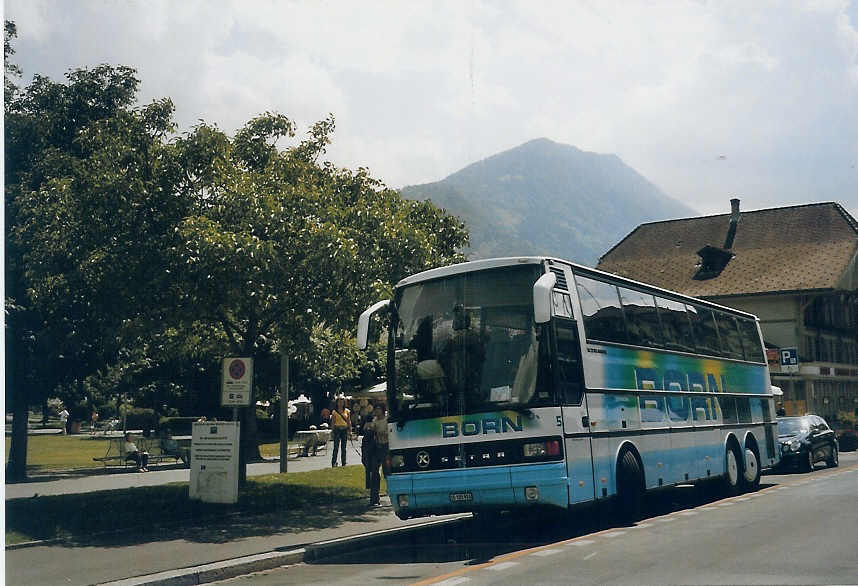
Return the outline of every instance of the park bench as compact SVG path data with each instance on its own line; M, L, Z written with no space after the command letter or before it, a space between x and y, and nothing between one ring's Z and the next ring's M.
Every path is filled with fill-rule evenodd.
M151 440L142 438L135 441L139 449L149 453L148 465L153 465L168 461L175 463L181 461L188 467L190 459L189 449L180 446L178 449L165 451L160 440L156 438ZM124 437L109 438L108 448L104 456L92 458L97 462L101 462L106 468L110 466L120 466L124 468L130 466L137 466L133 459L129 460L125 451L125 444Z

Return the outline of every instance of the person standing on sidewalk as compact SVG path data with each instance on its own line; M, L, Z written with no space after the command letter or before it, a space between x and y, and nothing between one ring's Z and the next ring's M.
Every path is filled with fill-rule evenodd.
M346 466L346 445L350 435L352 426L351 418L351 414L345 403L345 397L339 396L336 400L335 407L331 417L333 432L333 444L332 467L336 467L338 447L341 447L341 462L342 466Z
M385 406L379 403L375 408L373 421L366 426L373 437L373 441L369 442L368 446L371 450L368 458L370 479L370 506L380 505L380 478L379 467L387 477L388 433L388 426Z
M68 422L69 418L69 413L64 406L62 410L59 414L60 420L62 427L62 435L69 435L69 428L68 430L69 424Z

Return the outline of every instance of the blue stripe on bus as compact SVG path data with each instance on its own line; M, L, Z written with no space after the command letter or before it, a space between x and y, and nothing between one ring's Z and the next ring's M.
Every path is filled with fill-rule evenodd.
M409 494L409 510L431 509L436 510L457 508L450 501L450 493L470 492L473 499L468 507L523 505L527 504L524 493L525 487L536 486L539 490L538 503L552 505L565 508L568 504L568 494L565 462L491 468L454 470L409 474L397 474L388 476L387 485L394 507L398 509L398 495Z

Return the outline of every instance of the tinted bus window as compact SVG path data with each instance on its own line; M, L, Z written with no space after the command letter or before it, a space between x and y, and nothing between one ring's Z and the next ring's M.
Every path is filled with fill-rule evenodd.
M641 421L653 423L662 422L665 420L665 406L664 397L660 395L640 395L640 401Z
M670 396L667 400L669 417L672 422L684 422L688 420L689 412L690 410L688 397L682 396Z
M588 339L618 342L626 342L626 336L624 319L616 287L613 285L578 275L575 278L581 304L585 331Z
M748 397L736 397L736 404L738 416L738 421L741 423L751 423L752 419L750 400Z
M744 356L735 317L719 312L715 312L717 320L718 330L723 355L730 358L742 359Z
M664 341L653 295L620 287L619 290L625 316L628 333L628 340L630 344L653 347L663 347Z
M711 398L705 397L692 397L691 402L693 417L694 421L710 421L716 419L715 414L712 408L712 402Z
M683 303L655 297L657 307L664 334L664 347L669 349L690 352L695 350L691 328L686 312L686 308Z
M711 309L688 305L687 308L687 314L690 319L697 349L698 352L717 356L721 355L718 334L715 325L714 317Z
M745 359L747 360L761 363L765 361L756 322L752 320L743 318L737 318L739 330L744 352Z
M580 347L576 322L558 318L555 323L555 327L557 354L557 365L556 382L563 404L580 405L583 397L583 377L580 362Z
M735 397L729 396L725 396L718 399L720 403L723 417L723 422L726 424L738 423L737 408Z

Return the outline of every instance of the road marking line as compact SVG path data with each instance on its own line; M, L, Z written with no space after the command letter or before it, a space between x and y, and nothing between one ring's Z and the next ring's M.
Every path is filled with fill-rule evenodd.
M683 516L693 516L699 514L695 511L681 511L683 512L678 513Z
M568 544L569 545L579 547L588 546L586 545L591 545L595 542L591 540L582 540L578 541L575 541Z
M560 550L556 549L546 549L548 550L543 550L535 552L530 555L534 556L545 557L559 553L560 553Z
M493 571L500 571L519 565L519 562L506 561L508 562L502 562L494 565L488 568Z
M658 522L665 523L675 521L676 519L672 517L665 517L657 519L653 521Z
M470 577L457 577L437 583L437 586L455 586L470 581Z
M607 533L604 534L603 537L611 538L623 535L627 532L623 531L619 530L620 531L614 531Z
M742 502L750 500L750 498L748 497L741 497L736 499L738 501L742 501Z
M634 526L633 527L633 528L638 529L644 528L651 527L651 524L649 523L639 523Z
M731 502L727 501L729 502L724 502L719 505L720 507L727 506L731 506L735 503L733 502Z
M597 555L598 552L592 552L583 558L583 560L588 560Z

